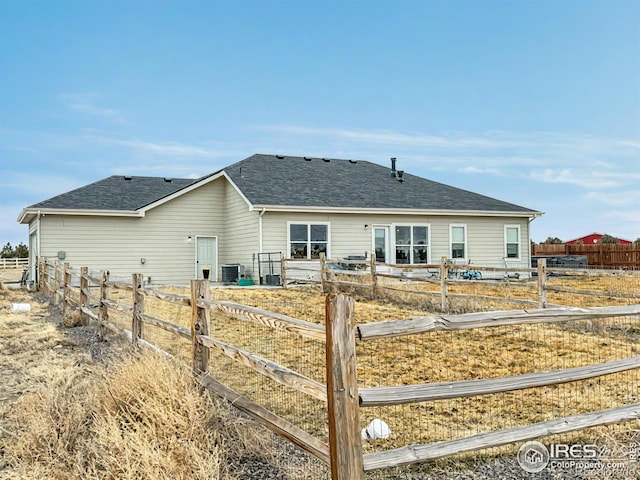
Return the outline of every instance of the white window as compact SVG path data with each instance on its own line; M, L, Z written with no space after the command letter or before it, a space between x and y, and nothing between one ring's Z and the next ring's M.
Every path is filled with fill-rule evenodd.
M505 249L505 258L510 259L519 260L521 251L520 246L520 225L505 225L504 233Z
M466 259L467 251L466 245L467 243L467 232L466 225L450 225L450 250L451 254L450 258L455 259Z
M429 262L429 227L425 225L395 225L395 260L397 264L425 264Z
M320 257L320 253L324 253L326 257L329 257L328 247L329 243L329 225L317 223L289 223L288 241L289 247L289 258L317 259Z

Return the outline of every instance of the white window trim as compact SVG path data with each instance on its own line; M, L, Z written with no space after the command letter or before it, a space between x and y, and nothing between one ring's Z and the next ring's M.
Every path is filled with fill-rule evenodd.
M431 263L432 250L431 237L431 223L395 223L390 225L390 247L393 263L397 263L396 252L396 247L397 245L395 233L396 227L427 227L427 264ZM405 265L423 265L422 264L410 263ZM413 256L413 252L410 248L410 255ZM411 232L413 235L413 228ZM411 246L413 247L413 243Z
M468 253L469 247L467 239L468 231L467 224L449 224L449 244L448 257L453 259L452 254L453 237L452 232L453 228L459 227L464 229L464 257L456 259L457 260L468 261Z
M286 258L291 258L291 250L290 225L306 225L308 228L308 233L310 233L309 226L312 225L327 225L327 247L326 258L331 258L331 227L330 222L326 222L310 220L308 221L287 221L287 253ZM319 260L311 258L311 252L309 247L307 250L307 260L314 261ZM307 241L310 247L311 240L309 236L309 238Z
M521 260L522 254L521 228L522 226L515 224L504 224L504 257L507 262L511 261L516 262ZM518 247L518 257L513 257L507 258L507 230L511 228L517 229Z

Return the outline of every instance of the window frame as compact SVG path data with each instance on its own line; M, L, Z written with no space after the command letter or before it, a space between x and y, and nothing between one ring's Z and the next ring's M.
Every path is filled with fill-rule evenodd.
M458 260L467 261L468 259L468 242L467 238L468 230L467 224L449 224L449 258ZM453 232L454 228L462 228L464 236L463 245L463 249L464 249L462 257L454 257L453 252L453 244L454 246L453 237ZM458 242L454 242L457 244Z
M520 261L522 256L521 226L517 224L504 224L504 257L506 261ZM508 229L516 229L517 233L517 239L518 255L515 257L508 257L508 245L514 242L508 242Z
M431 261L431 224L425 223L399 223L397 224L392 224L391 229L393 233L393 240L390 246L392 250L393 259L396 264L398 264L397 251L397 246L405 247L409 247L409 259L408 263L402 265L418 265L429 264ZM414 257L414 248L421 244L414 244L414 229L415 227L427 229L426 242L425 246L427 251L427 257L425 262L416 263ZM403 243L399 244L396 235L396 229L399 227L410 227L410 242L407 244Z
M311 256L311 244L326 243L326 252L325 254L326 258L330 258L331 231L330 222L312 221L287 221L287 258L292 259L318 260L319 257L315 258ZM306 253L306 257L296 257L292 256L291 247L292 243L304 243L297 241L291 241L291 225L303 225L307 227ZM327 239L326 242L311 241L311 226L325 226Z

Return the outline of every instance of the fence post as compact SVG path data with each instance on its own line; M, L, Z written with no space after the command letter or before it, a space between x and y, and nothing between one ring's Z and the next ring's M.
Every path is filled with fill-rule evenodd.
M66 315L67 311L68 300L70 296L71 278L70 265L68 261L63 264L63 285L62 308L62 312L63 316Z
M80 303L81 307L80 311L81 325L88 325L89 321L89 317L82 310L83 307L88 308L88 297L87 293L88 287L88 267L84 266L80 270Z
M326 293L326 281L325 277L326 273L326 256L324 252L320 252L319 256L320 260L320 271L321 287L321 291L322 293Z
M371 257L370 264L370 268L372 280L372 297L375 299L377 296L378 282L376 267L376 257L375 252L372 252Z
M538 293L540 308L546 308L547 300L547 295L546 288L547 280L546 259L542 258L543 259L538 259L537 268L538 280Z
M137 345L137 341L143 337L143 324L141 316L144 310L144 297L140 291L142 289L143 281L143 274L137 273L132 275L133 297L132 333L132 342Z
M61 281L60 262L59 260L56 260L54 267L54 280L53 284L54 288L53 295L53 303L56 307L60 302L60 293L59 293Z
M103 341L106 331L106 324L108 321L108 306L104 301L108 299L108 291L109 271L101 271L100 297L99 318L99 328L98 337L100 341Z
M448 312L449 308L448 295L448 287L447 280L448 272L447 257L442 256L441 259L440 273L441 295L441 312Z
M286 258L283 256L281 256L281 281L283 289L287 289L286 265Z
M42 262L42 260L38 258L36 261L36 287L37 291L46 294L46 293L43 288L42 273L42 269L44 262Z
M330 294L326 299L326 353L330 459L332 480L363 480L363 455L359 419L359 401L357 385L355 333L354 314L354 301L350 296Z
M50 286L49 267L48 263L45 261L41 261L41 266L39 272L39 282L41 282L42 293L47 296L51 294L49 286Z
M209 335L210 315L210 309L199 307L196 302L200 299L208 300L211 298L209 284L206 280L191 280L191 304L192 310L191 328L193 361L193 367L194 373L198 374L202 372L207 372L210 352L208 348L198 341L197 335Z

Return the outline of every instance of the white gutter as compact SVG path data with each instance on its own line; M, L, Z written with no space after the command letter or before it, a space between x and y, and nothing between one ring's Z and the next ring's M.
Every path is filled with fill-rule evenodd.
M42 209L38 210L24 209L18 218L18 223L24 223L28 216L33 215L54 215L77 216L96 216L119 217L138 217L140 218L145 216L145 211L115 210L99 210L65 209Z
M520 217L535 218L542 215L542 212L534 211L522 211L518 212L510 211L460 210L447 210L443 209L433 210L429 210L389 208L386 209L374 208L327 207L305 206L260 205L254 205L255 209L267 210L277 212L308 213L341 213L366 214L403 215L419 215L442 216L484 216L507 217Z

